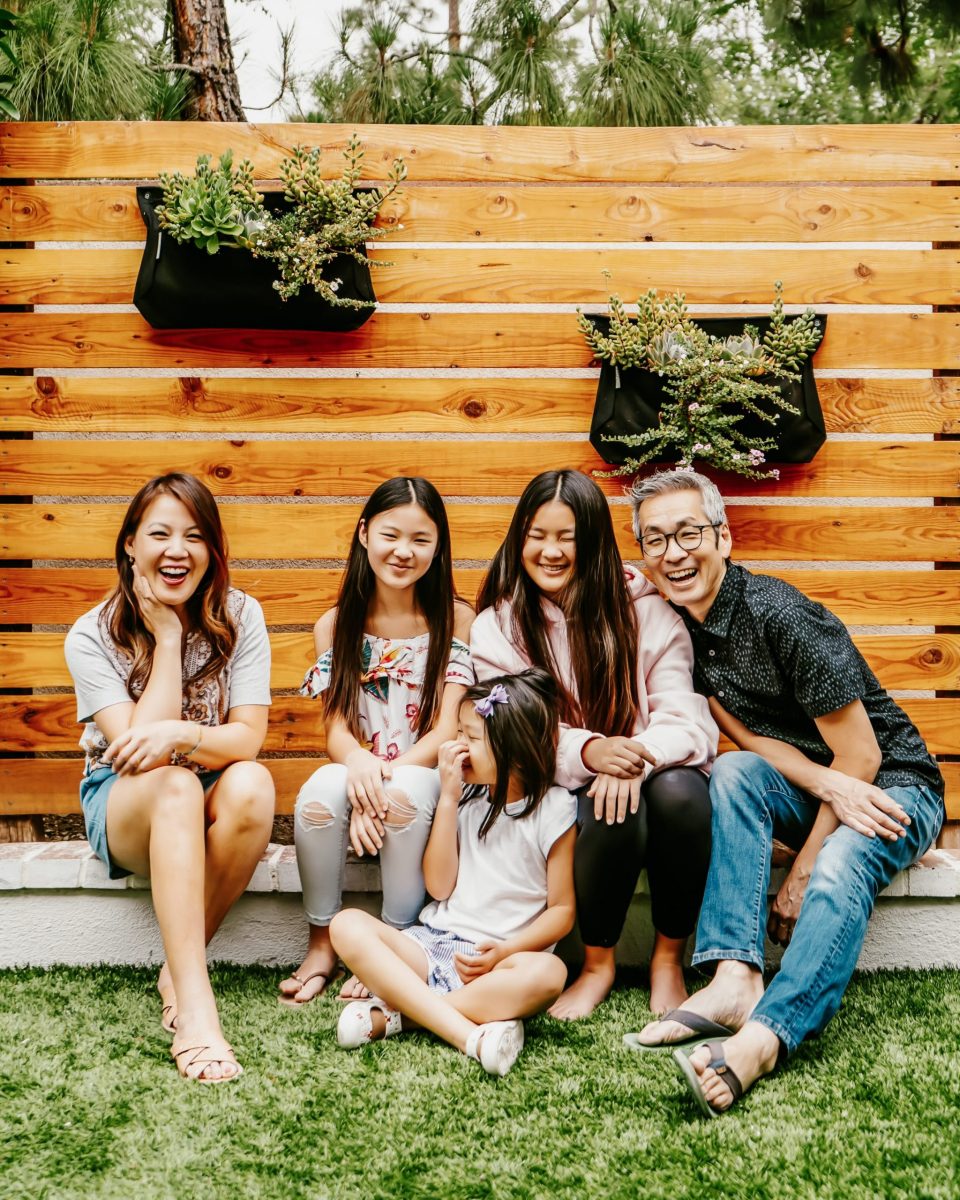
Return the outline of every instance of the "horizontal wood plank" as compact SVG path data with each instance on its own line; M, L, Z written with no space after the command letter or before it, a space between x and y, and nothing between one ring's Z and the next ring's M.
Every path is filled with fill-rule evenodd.
M650 184L642 188L579 184L574 187L487 185L432 187L428 184L408 184L382 208L377 224L396 232L403 241L452 242L515 241L580 242L639 241L751 242L889 241L894 229L898 240L950 242L960 238L960 188L899 185L738 186L719 183L707 186ZM106 182L102 184L16 186L0 188L0 239L11 241L138 241L145 232L133 185Z
M0 816L62 814L80 813L78 791L82 768L82 759L12 759L0 760ZM276 812L284 816L292 812L300 786L325 761L314 756L264 760L275 781L277 795ZM948 762L940 764L946 785L946 807L948 819L960 819L960 763Z
M401 425L405 432L488 433L587 432L596 394L596 380L575 378L511 379L368 378L260 379L180 378L0 377L0 431L65 432L223 432L225 427L248 432L378 432ZM819 379L818 390L828 433L960 433L960 379L941 377L926 379Z
M574 467L588 473L606 466L587 441L542 441L532 448L530 442L456 440L315 442L263 440L202 441L112 440L70 441L0 441L0 495L132 495L150 476L173 470L191 471L219 496L321 497L366 495L399 469L429 478L443 494L455 494L465 487L475 496L519 495L531 476L531 462L540 470ZM781 466L778 479L754 481L714 474L729 494L814 496L957 496L960 491L960 442L828 442L809 465ZM610 495L623 494L622 478L596 480Z
M960 509L945 506L924 508L735 505L728 511L737 555L743 559L822 562L960 561ZM228 504L220 508L234 558L271 561L343 558L359 514L359 505L297 504ZM0 505L0 558L19 559L113 558L114 544L124 511L123 505L77 503ZM502 541L514 510L512 505L450 505L448 509L455 557L462 560L488 560ZM618 543L625 558L635 557L638 549L630 527L629 508L617 505L611 509Z
M359 330L341 335L308 331L207 330L154 330L137 314L7 313L0 316L0 369L117 368L166 367L196 374L215 367L268 368L318 367L361 368L557 368L590 366L592 356L577 327L574 314L397 312L376 314ZM814 359L819 369L887 368L960 369L960 314L951 312L925 314L831 313L823 343Z
M823 569L819 570L776 570L771 573L799 588L850 625L960 625L960 571L856 571ZM117 576L111 567L0 568L0 624L71 624L78 616L101 601L112 590ZM335 602L341 577L340 568L235 569L232 573L234 585L254 595L263 606L267 622L273 626L308 624ZM478 567L455 569L454 578L459 594L473 603L484 571Z
M631 302L652 287L662 293L684 292L689 303L769 303L774 297L774 279L781 280L786 304L951 304L960 292L960 254L951 250L761 250L717 249L661 250L653 247L629 249L426 249L383 246L371 251L371 259L393 265L373 274L377 297L382 303L603 304L614 293ZM131 304L142 255L140 250L11 249L0 251L0 305Z
M960 689L960 634L911 634L907 635L857 635L854 639L884 687L896 689L915 690L934 688L944 690ZM71 681L63 655L63 633L2 632L0 636L0 687L12 688L69 686ZM272 662L271 688L278 689L298 687L314 658L312 636L306 632L282 632L271 634Z
M384 179L395 155L403 155L411 181L489 181L491 175L504 182L770 182L960 180L960 127L947 125L776 126L653 128L547 128L511 126L441 127L433 126L134 122L107 122L9 123L0 127L0 169L6 179L154 178L160 171L192 171L199 153L218 155L229 147L237 158L250 158L259 178L276 178L283 155L296 144L324 148L323 172L338 176L343 163L339 153L355 131L365 147L364 175L371 179Z
M11 753L62 752L76 749L81 728L76 722L76 705L72 694L23 697L0 697L0 751ZM316 701L298 696L277 696L273 702L264 750L317 754L325 752L325 745L321 705ZM936 754L960 755L960 699L912 699L897 701L919 730L930 752Z

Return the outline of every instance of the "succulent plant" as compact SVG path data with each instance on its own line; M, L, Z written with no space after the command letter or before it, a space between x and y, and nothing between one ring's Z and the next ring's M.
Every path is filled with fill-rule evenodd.
M636 318L631 318L619 296L610 297L609 332L601 332L582 311L578 316L578 324L595 356L623 368L639 367L656 372L665 379L665 399L660 410L658 428L613 439L639 451L616 470L597 474L615 476L633 473L644 463L674 451L679 468L691 468L695 458L751 478L777 477L777 470L759 470L776 441L772 438L749 438L737 427L747 412L773 427L781 411L798 412L782 395L780 383L798 378L798 368L820 342L820 331L812 310L788 322L784 315L781 282L777 282L769 329L761 339L757 327L746 325L743 334L721 338L708 334L688 316L684 296L678 293L661 300L653 289L638 298Z

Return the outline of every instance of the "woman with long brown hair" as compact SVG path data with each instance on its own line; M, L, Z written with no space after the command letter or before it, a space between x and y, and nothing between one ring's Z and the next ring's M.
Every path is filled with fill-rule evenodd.
M478 596L479 615L471 631L471 652L479 679L536 666L551 673L559 686L561 721L556 782L579 794L575 875L578 919L585 952L583 971L549 1011L558 1018L573 1019L588 1015L606 997L615 979L614 954L642 866L647 866L656 938L651 963L651 1009L674 1010L687 997L681 968L687 938L694 928L703 892L710 853L710 806L706 774L716 753L718 734L704 698L692 691L692 645L681 621L642 574L621 562L607 500L593 481L576 470L544 471L526 485L505 539L496 553Z
M181 1076L206 1084L236 1079L243 1072L223 1034L207 971L205 947L236 899L242 894L269 839L274 807L274 785L266 768L254 761L265 737L269 704L270 651L262 612L256 600L230 587L226 542L217 508L211 493L190 474L172 473L150 480L131 501L116 541L117 585L108 599L79 618L66 637L66 658L74 681L86 763L80 793L89 843L115 878L134 873L148 877L166 956L158 981L164 1029L174 1035L172 1053Z

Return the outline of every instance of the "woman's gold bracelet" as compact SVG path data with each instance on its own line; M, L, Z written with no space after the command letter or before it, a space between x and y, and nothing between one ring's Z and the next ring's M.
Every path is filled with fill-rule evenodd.
M198 732L198 736L195 744L187 751L181 753L181 758L190 758L200 747L202 740L202 726L194 722Z

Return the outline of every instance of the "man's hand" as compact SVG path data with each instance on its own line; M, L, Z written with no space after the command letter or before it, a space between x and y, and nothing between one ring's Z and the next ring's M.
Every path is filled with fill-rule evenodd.
M906 812L884 791L872 784L831 769L826 769L825 782L818 790L819 798L830 805L839 821L867 837L879 836L891 841L904 836L910 819Z
M801 874L792 869L784 880L772 904L767 925L767 931L771 941L784 947L788 945L791 939L796 922L799 916L809 877Z

